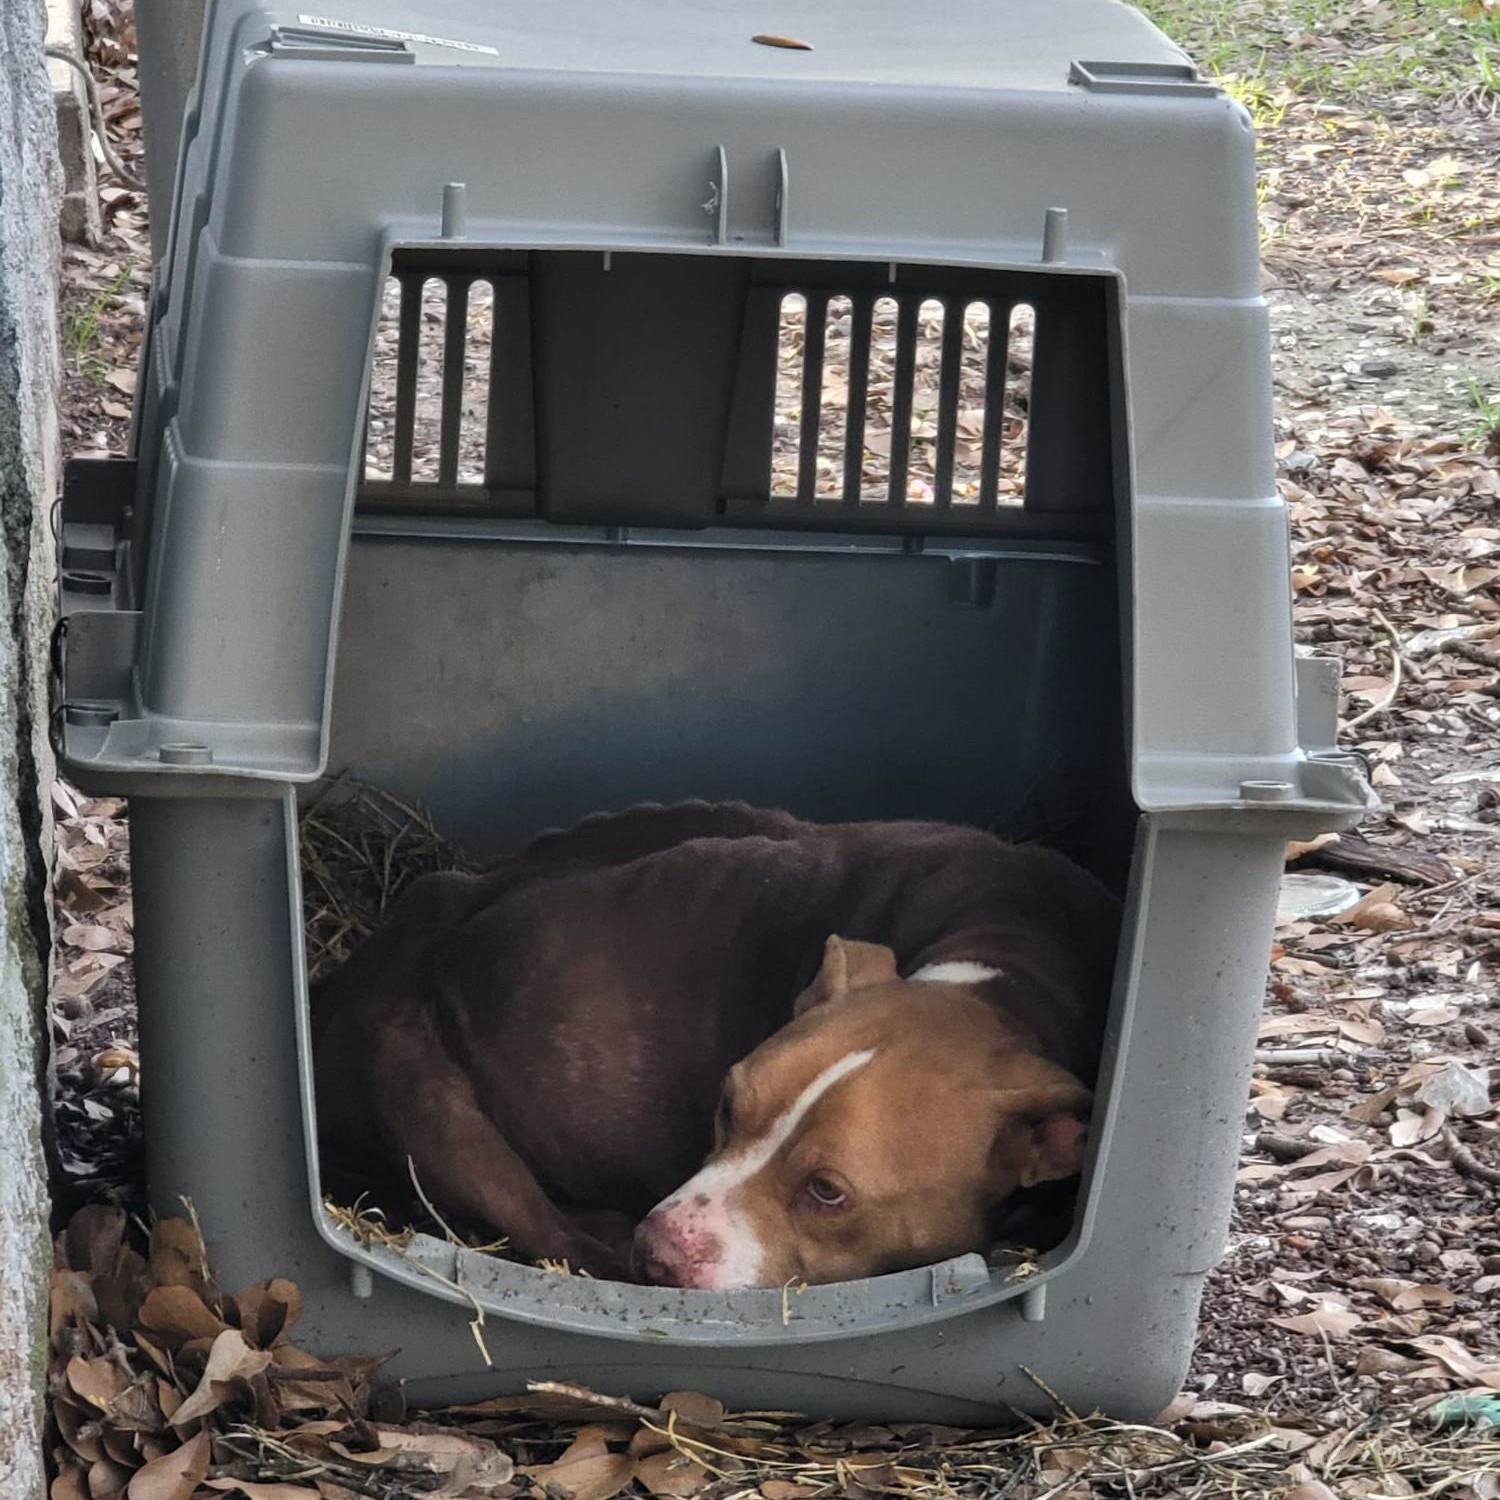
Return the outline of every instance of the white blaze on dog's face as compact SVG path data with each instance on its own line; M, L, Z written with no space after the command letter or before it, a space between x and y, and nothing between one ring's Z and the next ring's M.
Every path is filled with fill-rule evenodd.
M1090 1092L1067 1071L1022 1049L1001 1015L974 990L996 972L968 962L941 964L902 981L889 948L830 939L821 971L797 1004L797 1018L732 1069L724 1087L713 1154L700 1172L651 1212L636 1234L636 1259L650 1281L717 1290L854 1279L983 1249L992 1209L1018 1188L1074 1175L1081 1165Z

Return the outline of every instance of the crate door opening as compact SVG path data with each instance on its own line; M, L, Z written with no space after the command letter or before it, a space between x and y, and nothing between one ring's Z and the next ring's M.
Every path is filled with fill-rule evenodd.
M1120 889L1134 816L1126 786L1114 528L1119 489L1113 286L1106 280L879 266L649 256L398 251L377 327L361 499L344 592L330 762L400 800L354 809L368 826L357 832L304 825L303 875L320 915L310 951L316 972L333 963L355 929L337 886L351 848L388 884L392 843L415 868L513 853L541 830L644 801L737 800L818 820L936 818L1055 843ZM1026 1203L1030 1239L1064 1240L1073 1219L1070 1193L1049 1188ZM394 1224L422 1207L410 1184L385 1185ZM351 1206L361 1183L329 1184ZM431 826L408 826L414 807L431 811Z

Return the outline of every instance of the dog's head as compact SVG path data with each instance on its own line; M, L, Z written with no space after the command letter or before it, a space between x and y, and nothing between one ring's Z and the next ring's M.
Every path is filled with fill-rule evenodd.
M796 1003L796 1018L731 1070L723 1087L714 1150L700 1172L651 1212L636 1234L636 1260L648 1279L664 1284L720 1290L851 1279L921 1265L984 1247L992 1210L1018 1189L1072 1176L1081 1168L1090 1093L1071 1073L1023 1048L999 1011L980 991L998 975L977 964L944 964L902 980L890 948L831 937L818 976Z

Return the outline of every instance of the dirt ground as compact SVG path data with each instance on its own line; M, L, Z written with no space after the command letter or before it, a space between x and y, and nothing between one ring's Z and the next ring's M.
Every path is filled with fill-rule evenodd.
M1196 49L1255 116L1260 138L1264 285L1274 329L1278 479L1290 512L1297 641L1345 662L1344 741L1368 757L1385 805L1354 837L1289 851L1290 882L1271 966L1228 1255L1210 1278L1185 1411L1253 1409L1322 1433L1357 1432L1439 1392L1500 1388L1500 745L1500 73L1500 15L1493 5L1162 0L1148 8ZM58 942L53 1013L60 1165L75 1198L141 1207L130 946L128 821L120 803L81 802L59 787ZM144 201L104 175L105 241L66 252L64 440L71 454L124 450L148 262ZM84 0L116 150L139 167L139 118L125 0ZM1353 895L1359 903L1333 916L1294 913L1294 902ZM371 466L388 460L378 420L372 424Z

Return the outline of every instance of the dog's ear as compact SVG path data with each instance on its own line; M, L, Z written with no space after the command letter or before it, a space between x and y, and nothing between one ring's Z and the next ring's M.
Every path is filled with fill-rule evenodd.
M883 945L845 939L832 934L826 941L822 965L811 983L795 1001L794 1014L799 1016L819 1004L839 999L856 990L893 981L899 976L894 951Z
M990 1155L991 1174L997 1200L1018 1189L1072 1177L1082 1170L1092 1098L1091 1091L1072 1077L1066 1076L1024 1087L1003 1090L999 1097L999 1116Z

